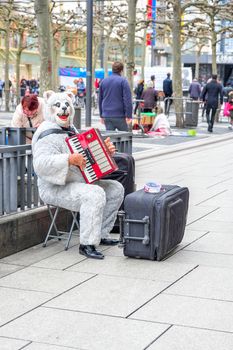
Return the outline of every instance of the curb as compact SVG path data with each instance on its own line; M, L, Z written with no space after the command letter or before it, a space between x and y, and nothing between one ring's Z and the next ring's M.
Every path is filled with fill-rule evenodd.
M133 153L133 156L135 160L144 160L153 157L157 157L173 153L182 152L182 151L209 145L212 144L233 140L233 133L229 133L231 134L226 134L219 136L209 137L208 139L191 141L187 144L188 143L182 143L177 146L168 146L169 148L171 147L171 149L166 149L161 151L153 150L148 150L135 153Z

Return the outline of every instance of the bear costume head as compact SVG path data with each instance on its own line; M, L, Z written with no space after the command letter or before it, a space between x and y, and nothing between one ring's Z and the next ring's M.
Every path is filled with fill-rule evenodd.
M61 127L68 127L73 124L74 112L75 114L74 106L72 101L73 95L71 92L63 92L57 93L51 90L44 92L43 96L46 102L46 109L44 119L53 123L57 124Z

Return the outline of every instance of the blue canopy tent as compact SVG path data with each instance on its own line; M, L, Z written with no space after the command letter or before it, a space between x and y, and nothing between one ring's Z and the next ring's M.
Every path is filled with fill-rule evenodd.
M73 77L76 78L86 78L86 68L80 68L77 67L73 68L59 68L59 76ZM104 78L104 69L100 68L96 69L95 70L95 78L102 79ZM108 75L110 75L112 74L112 70L110 68L108 71Z

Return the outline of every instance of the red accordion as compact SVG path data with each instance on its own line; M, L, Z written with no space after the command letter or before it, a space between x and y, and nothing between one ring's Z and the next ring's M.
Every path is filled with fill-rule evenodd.
M86 161L86 166L84 170L80 170L86 182L90 184L96 181L118 169L118 168L114 160L111 156L106 146L98 129L93 128L82 133L66 138L66 141L71 152L72 153L79 153L83 155Z

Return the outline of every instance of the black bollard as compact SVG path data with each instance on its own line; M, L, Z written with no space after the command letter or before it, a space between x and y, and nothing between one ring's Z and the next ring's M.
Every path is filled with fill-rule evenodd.
M75 109L75 113L73 121L73 123L76 128L77 129L81 129L81 108L76 106L74 107Z

